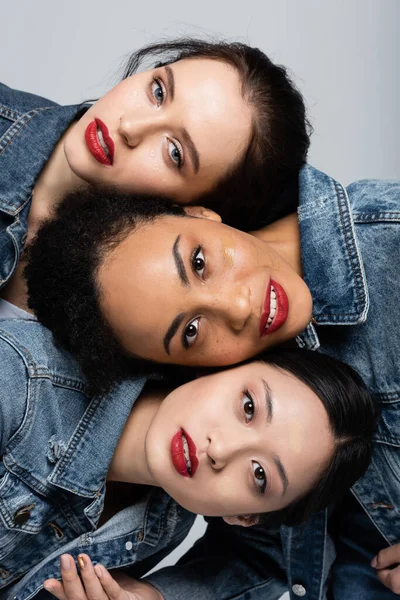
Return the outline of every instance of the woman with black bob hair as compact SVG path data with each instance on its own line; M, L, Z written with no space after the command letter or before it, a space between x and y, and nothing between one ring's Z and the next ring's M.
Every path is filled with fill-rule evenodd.
M138 374L123 382L107 396L89 399L85 379L72 356L55 347L50 332L35 320L2 320L0 329L1 383L0 387L2 478L0 497L7 523L0 522L3 572L8 572L0 584L9 597L34 597L44 586L59 598L84 598L71 556L79 559L88 597L97 597L90 557L108 569L129 566L134 577L141 577L182 540L193 522L194 513L223 518L228 525L297 524L337 500L363 475L370 461L372 440L377 420L377 406L360 377L347 365L324 355L298 349L275 350L241 365L195 378L184 384L166 388L167 379L157 384ZM61 555L61 575L67 577L67 590L57 580ZM135 591L135 580L122 586L128 591ZM104 570L102 584L112 581ZM8 402L12 388L13 403Z

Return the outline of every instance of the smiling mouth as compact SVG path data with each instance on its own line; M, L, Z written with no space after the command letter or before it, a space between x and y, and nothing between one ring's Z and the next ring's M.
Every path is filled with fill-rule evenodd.
M193 477L198 467L199 462L196 455L196 447L193 441L187 433L181 428L174 436L171 441L171 457L175 470L181 475L185 477Z
M115 144L109 134L107 126L99 119L95 118L87 127L85 131L85 139L87 147L94 158L100 163L105 165L112 166L114 159Z
M287 319L289 307L289 302L284 288L274 280L270 279L266 292L264 303L264 310L260 322L260 333L261 337L268 335L280 329Z

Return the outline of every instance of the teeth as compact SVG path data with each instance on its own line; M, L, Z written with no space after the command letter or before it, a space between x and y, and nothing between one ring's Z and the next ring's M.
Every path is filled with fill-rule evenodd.
M97 133L98 139L106 155L109 156L109 151L108 147L105 142L103 136L102 132L98 127L97 129Z
M191 463L190 459L188 443L184 434L182 432L182 439L184 455L185 460L187 469L189 474L191 474Z
M274 318L276 313L277 305L276 293L272 285L271 284L270 297L270 311L265 330L267 330Z

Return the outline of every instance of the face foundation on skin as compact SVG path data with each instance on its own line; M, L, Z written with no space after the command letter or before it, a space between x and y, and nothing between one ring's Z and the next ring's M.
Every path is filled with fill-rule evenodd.
M221 240L223 248L223 255L224 261L227 267L229 268L233 266L234 262L235 255L235 251L233 247L233 239L229 236L224 236Z

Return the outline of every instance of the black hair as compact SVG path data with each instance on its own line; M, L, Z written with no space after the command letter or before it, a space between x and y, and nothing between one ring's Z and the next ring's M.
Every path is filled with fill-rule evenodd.
M372 452L372 439L376 428L379 415L379 406L360 376L353 368L343 362L322 353L303 349L277 349L259 356L255 359L291 374L306 385L319 397L326 411L334 440L334 451L329 463L317 480L312 490L301 499L297 500L281 510L261 515L260 523L274 528L282 524L290 526L297 525L307 520L311 515L337 503L356 481L361 478L370 463Z
M207 58L222 61L235 68L240 77L243 96L253 110L252 133L250 143L238 162L225 175L222 179L200 202L204 205L217 211L225 222L232 226L245 230L257 229L284 216L296 211L298 203L298 172L306 161L310 140L311 127L306 116L305 105L301 94L292 81L285 67L274 64L261 50L239 42L209 41L201 39L183 38L149 45L132 54L128 60L122 78L127 78L141 68L158 67L188 58Z
M106 320L101 309L101 290L97 281L98 270L108 252L120 243L133 231L145 223L149 223L167 215L186 217L182 207L173 204L166 199L124 194L103 186L92 186L68 194L59 205L53 219L42 224L32 245L26 249L24 274L28 288L28 304L42 324L51 330L56 344L67 350L77 359L88 381L88 394L94 396L105 395L118 383L133 373L146 373L156 370L153 362L129 354L124 351ZM157 372L164 369L164 365L157 365Z

